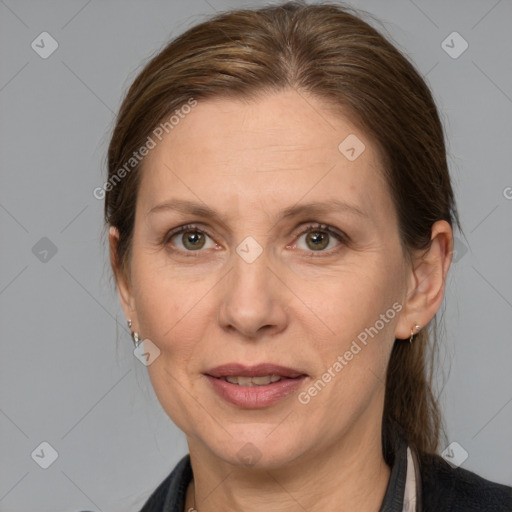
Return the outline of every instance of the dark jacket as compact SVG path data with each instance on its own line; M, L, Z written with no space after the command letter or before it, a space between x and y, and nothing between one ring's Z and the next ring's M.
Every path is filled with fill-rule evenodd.
M512 512L512 487L503 485L486 480L470 471L460 468L454 468L438 455L414 455L421 478L417 480L417 512ZM170 474L151 495L140 512L185 512L185 499L187 488L193 476L188 453L179 462ZM398 436L393 452L388 454L388 462L391 467L390 479L380 512L402 512L407 466L407 443L403 437Z

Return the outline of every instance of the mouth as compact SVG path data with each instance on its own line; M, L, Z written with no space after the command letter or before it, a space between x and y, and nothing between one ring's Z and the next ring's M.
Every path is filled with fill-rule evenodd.
M247 366L237 363L228 363L208 370L205 374L212 377L219 378L231 383L244 386L257 385L267 385L274 382L277 382L282 379L296 378L307 375L299 369L268 363L261 363L257 365Z
M230 403L243 408L258 408L268 406L278 402L297 390L307 376L304 372L298 369L265 363L254 366L247 366L234 363L213 368L204 373L210 383L217 394Z
M267 375L265 376L248 377L242 376L226 376L220 377L220 379L235 385L246 387L259 386L263 386L280 381L287 378L277 375Z

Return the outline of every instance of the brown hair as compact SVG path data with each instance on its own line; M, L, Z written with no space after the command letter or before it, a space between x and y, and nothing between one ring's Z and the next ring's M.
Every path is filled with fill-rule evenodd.
M119 170L148 139L155 127L192 98L196 100L219 97L252 99L264 94L291 88L328 102L335 109L341 106L374 142L381 155L383 170L397 211L402 248L408 257L417 249L426 249L430 246L432 224L443 219L461 231L447 165L443 129L431 92L410 61L377 31L360 18L360 11L327 2L311 5L300 2L290 2L277 6L269 6L255 10L244 9L222 13L193 27L172 41L147 64L132 84L121 106L108 151L108 184L106 188L104 211L106 224L119 229L120 239L114 256L119 268L128 276L137 194L141 165L137 162L119 179ZM396 340L388 365L383 422L383 439L390 439L398 422L409 441L420 451L434 453L437 449L442 426L440 410L433 388L433 373L437 344L437 316L433 319L432 334L424 327L411 344Z

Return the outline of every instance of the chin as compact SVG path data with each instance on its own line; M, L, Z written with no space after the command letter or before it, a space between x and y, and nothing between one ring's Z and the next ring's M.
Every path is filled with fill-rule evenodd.
M237 429L229 428L232 437L223 434L223 439L213 445L211 435L205 440L206 444L215 456L235 466L258 469L273 469L291 464L296 458L303 454L305 447L305 440L299 435L292 434L282 425L282 432L276 433L280 426L265 424L257 424L253 425L239 425Z

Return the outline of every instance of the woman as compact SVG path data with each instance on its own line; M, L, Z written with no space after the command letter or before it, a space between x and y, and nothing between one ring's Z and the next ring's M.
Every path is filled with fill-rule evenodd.
M105 187L105 220L110 229L111 261L122 305L139 356L145 361L156 395L167 414L186 435L190 452L152 494L142 511L308 510L376 511L511 510L512 489L451 466L437 455L442 421L428 375L430 346L436 343L435 315L441 305L453 251L453 226L460 227L446 161L443 130L430 91L410 62L370 26L348 10L332 4L310 5L294 2L279 6L228 12L194 27L170 43L138 74L121 107L108 152L109 177Z

